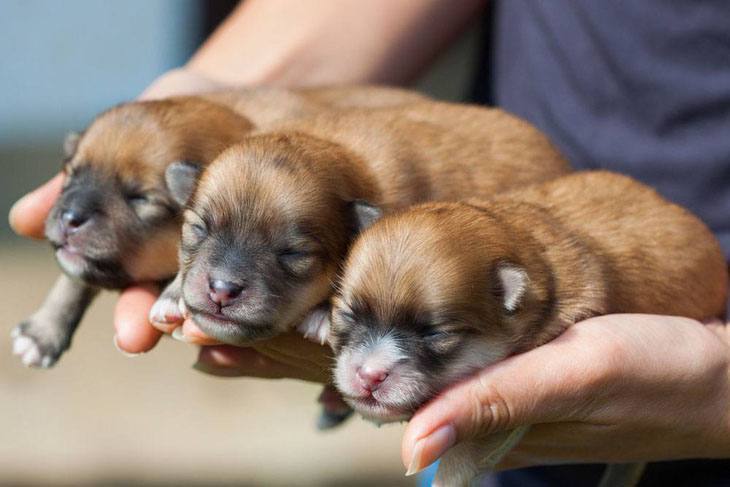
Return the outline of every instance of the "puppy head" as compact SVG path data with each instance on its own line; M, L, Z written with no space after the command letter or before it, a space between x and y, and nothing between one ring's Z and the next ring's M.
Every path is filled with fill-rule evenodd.
M176 247L179 236L180 206L172 197L165 181L165 168L177 161L187 161L197 167L207 164L228 145L242 137L251 127L247 121L224 107L192 98L180 98L168 100L128 103L116 107L100 115L81 136L70 136L65 143L66 159L64 163L65 183L61 194L46 221L46 234L56 251L57 260L64 271L91 284L113 288L125 286L131 282L164 278L174 273L176 266Z
M271 337L290 327L296 320L329 296L333 279L358 224L352 201L357 198L369 196L367 188L346 161L351 157L332 144L308 136L293 134L251 136L244 142L225 151L202 175L184 214L181 251L181 270L183 278L183 298L196 323L208 334L224 342L240 344Z
M421 206L406 212L383 218L358 237L347 259L332 309L330 339L336 354L335 383L349 404L366 418L380 423L408 419L416 409L451 383L514 352L516 338L521 335L535 305L530 274L517 254L511 250L511 237L500 223L478 209L463 204L436 204Z

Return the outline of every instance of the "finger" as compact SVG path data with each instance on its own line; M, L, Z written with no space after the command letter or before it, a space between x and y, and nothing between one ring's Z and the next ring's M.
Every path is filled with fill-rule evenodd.
M328 382L331 378L331 368L332 362L331 349L305 339L300 334L293 332L289 332L265 341L256 343L254 347L259 353L281 363L302 371L307 371L307 376L312 380L319 382Z
M581 422L559 422L533 425L530 430L516 447L500 462L501 467L519 462L537 464L564 463L621 463L655 458L657 454L648 438L656 437L662 433L655 430L639 428L627 428L620 425L596 424ZM622 444L621 448L616 448L616 444Z
M177 328L182 327L183 322L170 322L164 323L157 321L150 321L150 325L162 333L168 335L172 335Z
M311 376L299 368L283 364L250 348L243 348L225 345L201 347L198 357L198 361L192 366L197 370L209 374L224 377L252 377L273 379L278 378L295 378L303 380L312 380Z
M122 292L116 304L114 315L114 325L116 332L114 341L118 348L125 353L136 354L146 352L154 347L162 335L160 331L151 326L148 320L148 313L156 299L159 291L155 285L138 285L127 289Z
M27 237L40 239L44 238L44 231L45 221L52 207L61 191L64 177L61 172L43 185L19 199L12 207L8 217L11 228L18 234Z
M524 468L537 465L545 465L545 463L540 463L540 461L518 451L511 452L494 467L494 471L498 472L508 470Z
M221 342L207 335L190 319L185 319L181 327L174 330L172 334L173 338L187 343L199 345L220 345Z
M298 332L290 331L258 344L256 348L262 353L271 355L283 361L290 361L294 363L301 362L303 359L309 363L328 368L332 365L332 350L327 346L322 345L306 339Z

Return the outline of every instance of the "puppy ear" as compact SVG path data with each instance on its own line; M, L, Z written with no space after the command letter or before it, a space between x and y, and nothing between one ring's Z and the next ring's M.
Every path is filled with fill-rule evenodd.
M501 264L497 269L498 290L497 295L501 299L504 310L508 313L512 313L516 311L522 303L524 297L528 288L529 280L527 273L522 267L512 264Z
M356 200L351 203L354 222L354 228L357 234L369 227L375 222L382 217L383 213L380 208L364 200Z
M81 137L81 133L75 132L70 132L66 134L63 144L63 152L65 158L71 158L75 153L78 147L79 142Z
M165 172L165 181L169 192L175 202L181 206L185 205L191 197L201 170L200 166L189 162L180 161L172 163L168 166Z

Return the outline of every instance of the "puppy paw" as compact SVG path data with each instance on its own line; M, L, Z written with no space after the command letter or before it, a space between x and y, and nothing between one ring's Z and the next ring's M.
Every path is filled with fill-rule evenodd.
M185 320L189 319L191 315L190 314L185 303L184 299L181 297L178 301L178 307L183 318Z
M46 328L45 326L36 326L32 319L20 324L11 331L11 335L13 343L12 350L13 354L19 356L22 362L25 366L32 367L49 368L55 364L62 354L66 347L45 336L42 330Z
M327 343L329 339L330 326L329 313L329 307L325 308L317 308L307 315L302 322L297 326L297 330L307 339L323 345Z
M354 410L340 411L328 411L327 409L323 408L317 420L316 425L317 429L321 431L325 431L336 428L352 416Z
M322 409L316 423L317 429L321 431L332 429L338 426L348 419L354 412L347 403L345 403L340 393L331 385L325 385L317 401L322 404Z
M177 299L169 296L161 295L153 305L149 313L149 318L150 322L165 325L182 323L183 319L183 314L179 308Z

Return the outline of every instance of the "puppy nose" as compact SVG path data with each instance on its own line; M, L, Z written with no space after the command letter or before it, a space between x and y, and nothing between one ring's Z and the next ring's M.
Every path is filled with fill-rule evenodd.
M88 215L85 214L77 210L72 209L64 210L61 216L61 221L63 226L65 230L69 231L73 231L77 229L83 225L88 219Z
M378 389L382 383L388 376L388 370L381 368L364 365L357 369L357 377L362 387L368 391L372 392Z
M215 303L221 306L226 306L231 301L238 297L244 289L244 286L231 282L218 279L209 279L209 298Z

